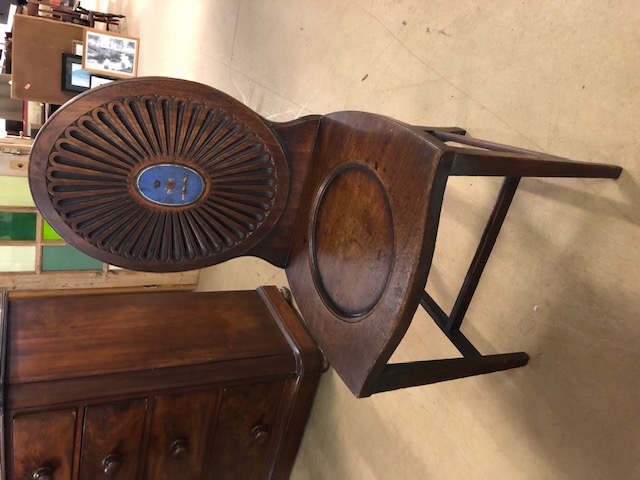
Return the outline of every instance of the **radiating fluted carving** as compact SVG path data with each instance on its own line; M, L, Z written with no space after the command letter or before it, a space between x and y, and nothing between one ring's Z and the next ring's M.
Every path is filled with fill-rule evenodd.
M177 262L210 257L237 246L257 231L270 214L278 192L278 176L283 174L267 144L257 133L226 110L208 105L202 101L170 96L142 96L115 100L89 111L64 130L51 149L46 168L47 189L53 207L68 226L85 240L101 249L125 258L147 262ZM140 172L151 165L168 163L186 166L199 174L204 182L203 194L189 205L160 205L149 200L136 189L136 178Z

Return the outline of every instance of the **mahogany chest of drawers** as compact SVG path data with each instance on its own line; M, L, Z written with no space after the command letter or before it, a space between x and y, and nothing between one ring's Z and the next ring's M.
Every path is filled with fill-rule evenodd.
M197 293L157 293L21 298L4 295L2 307L2 473L4 479L55 480L139 480L183 480L288 478L297 451L323 364L323 358L292 309L275 287L262 287L256 291Z

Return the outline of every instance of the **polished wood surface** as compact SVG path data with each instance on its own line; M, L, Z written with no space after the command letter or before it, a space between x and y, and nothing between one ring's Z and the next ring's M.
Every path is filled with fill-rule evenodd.
M32 151L30 180L39 209L50 224L74 246L103 261L133 270L172 271L195 269L243 254L266 236L284 209L289 192L289 170L280 143L272 130L256 113L220 91L195 83L161 78L142 78L133 92L129 83L116 82L78 96L70 106L55 113L41 132L42 141ZM149 167L164 164L188 167L204 180L204 190L195 202L175 207L152 203L137 190L139 175ZM158 189L180 190L158 181Z
M590 162L579 162L555 156L520 148L482 140L465 137L463 132L434 131L430 132L440 140L453 142L477 148L448 147L455 153L451 174L473 176L477 175L490 176L521 177L529 176L550 177L619 178L622 170L620 166Z
M284 386L283 382L268 382L245 386L228 387L223 390L220 409L220 421L218 422L216 440L211 451L208 470L203 476L203 480L226 479L230 480L259 478L255 473L263 470L266 465L271 436L275 434L274 430L275 426L276 414ZM243 451L243 460L239 463L237 453Z
M408 327L424 285L433 252L439 212L450 162L442 157L436 146L427 142L418 134L391 120L355 112L328 115L322 120L297 223L287 273L294 296L307 324L333 366L353 392L365 392L368 378L377 378ZM413 208L406 208L410 199Z
M243 291L230 295L219 292L197 293L168 293L160 295L130 294L119 296L87 295L74 298L74 310L69 310L69 299L65 297L20 298L11 301L12 321L9 326L9 349L12 353L8 366L8 381L14 384L92 376L214 362L250 356L275 355L291 356L289 347L274 323L265 321L270 314L256 291ZM64 345L74 345L74 356L65 355ZM49 333L62 321L64 326L54 336ZM215 318L212 319L212 305L215 305ZM148 305L152 297L154 305Z
M213 89L184 81L149 78L123 81L88 92L64 107L42 130L33 147L29 181L38 207L64 238L88 254L122 266L158 271L202 267L240 255L255 255L285 268L297 304L311 333L331 364L356 396L518 367L528 363L528 354L521 352L483 356L460 331L464 318L521 176L618 178L622 170L619 166L581 162L467 137L464 128L415 126L374 114L359 112L342 112L308 117L282 124L267 121L229 97ZM154 228L138 236L127 222L137 215L124 207L124 217L111 211L94 222L92 211L140 202L140 195L122 186L135 184L140 163L156 165L168 161L188 166L217 165L216 154L243 172L233 192L264 212L243 224L219 250L205 239L221 239L219 224L208 220L198 223L199 235L180 215L197 215L205 200L186 206L160 208L142 203L149 212L164 212L152 217ZM454 175L507 177L451 315L446 313L424 290L432 258L447 178ZM418 306L423 306L464 357L393 365L387 363L406 331ZM186 105L195 100L205 110L231 112L244 136L219 150L208 143L219 117L212 113L209 123L179 117L169 96L174 94ZM198 137L196 152L217 152L206 158L170 147L174 132L181 132L193 124ZM237 212L250 213L244 207L225 213L225 229L238 219ZM207 245L189 250L181 247L187 238L202 239ZM213 175L204 172L209 193L221 188ZM243 144L260 153L244 156ZM144 155L134 156L132 150L145 150ZM115 136L124 141L124 147L113 140Z
M13 478L5 473L7 479L12 478L16 479L65 480L71 479L76 417L76 412L72 409L53 412L37 413L20 415L13 418L12 426ZM6 472L4 465L2 470Z
M2 439L2 450L7 453L2 469L10 479L31 478L77 480L112 479L187 480L203 478L288 478L297 452L324 361L318 349L282 294L274 287L264 287L255 292L125 294L6 299L2 307L8 326L3 348L7 348L7 377L4 384L6 403L2 418L9 426ZM91 324L97 333L93 338L89 328Z
M154 399L154 404L146 470L148 478L159 480L181 480L200 479L207 456L209 436L215 424L219 393L217 389L168 395L157 395Z
M308 171L313 145L316 137L320 116L308 116L290 122L269 124L280 142L287 159L290 172L289 196L284 210L278 221L266 238L246 253L262 258L275 265L284 268L288 260L290 244L300 201L301 194Z
M108 477L126 480L133 480L137 478L139 455L144 429L144 424L148 406L146 399L135 399L85 407L79 477L84 479Z
M7 407L6 385L7 341L8 313L8 293L3 291L0 297L0 439L2 442L6 441L6 432L5 411ZM0 448L0 480L6 480L6 454L7 456L6 448Z

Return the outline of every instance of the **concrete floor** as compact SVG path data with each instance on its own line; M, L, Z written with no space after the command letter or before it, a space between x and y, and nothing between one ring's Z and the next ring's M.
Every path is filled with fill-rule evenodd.
M618 163L626 169L619 180L523 179L462 329L483 353L526 351L533 357L526 368L380 395L357 401L332 371L324 375L293 473L293 479L640 479L640 195L637 181L640 173L640 10L635 2L550 1L298 0L211 0L205 1L99 0L100 7L127 15L127 33L141 37L139 75L164 75L199 81L229 93L271 120L283 121L307 114L352 109L382 113L411 123L464 126L474 136L587 161ZM461 177L450 180L445 198L440 235L427 289L445 307L451 307L495 198L501 180ZM241 259L201 271L201 290L251 288L264 284L287 284L283 272L255 259ZM399 360L438 358L457 355L430 321L417 317L395 358Z

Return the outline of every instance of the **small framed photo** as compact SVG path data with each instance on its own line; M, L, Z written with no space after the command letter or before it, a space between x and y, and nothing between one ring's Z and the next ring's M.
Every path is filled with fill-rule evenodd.
M91 81L89 72L84 71L82 67L82 57L73 54L63 53L62 56L62 82L61 89L64 91L79 93L89 89Z
M90 87L92 88L110 83L116 80L115 78L111 78L103 77L96 75L91 75L90 82Z
M85 29L84 34L82 64L83 70L111 77L126 78L133 78L137 76L137 70L139 39L111 32L91 29Z
M73 40L72 43L72 50L75 55L82 56L83 54L83 44L82 42L77 40Z

